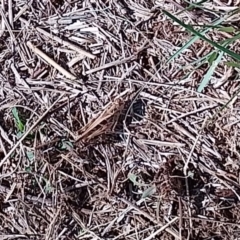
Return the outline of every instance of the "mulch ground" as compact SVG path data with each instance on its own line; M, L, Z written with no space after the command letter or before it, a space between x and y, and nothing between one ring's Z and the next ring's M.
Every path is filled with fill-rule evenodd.
M142 0L117 1L113 0L93 1L10 1L0 7L1 23L0 44L0 239L104 239L118 240L139 239L143 240L158 239L196 239L233 240L240 239L240 163L239 98L236 94L239 90L238 71L223 64L219 65L209 85L200 93L196 91L208 68L207 63L196 68L193 63L213 50L202 40L197 41L171 61L167 62L192 36L164 15L163 8L189 24L210 24L217 15L194 9L183 11L189 5L181 1ZM213 30L208 33L208 37L217 41L229 35ZM221 7L219 2L206 1L206 7ZM238 51L237 41L230 49Z

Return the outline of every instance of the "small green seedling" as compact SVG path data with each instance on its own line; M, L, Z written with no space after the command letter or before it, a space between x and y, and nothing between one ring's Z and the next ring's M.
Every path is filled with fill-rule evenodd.
M129 173L128 176L128 178L134 185L139 186L148 187L142 194L141 198L146 198L154 194L155 192L156 194L156 187L157 186L148 184L140 183L137 181L137 176L135 174L131 173Z
M62 140L61 143L61 148L60 146L61 150L72 149L73 149L73 145L70 141L64 140Z
M34 152L30 151L27 151L26 154L29 161L33 161L34 159Z
M128 174L128 179L136 186L149 186L149 184L143 184L138 182L137 180L137 176L135 174L131 173Z
M23 133L24 129L24 125L19 116L18 111L16 107L14 107L13 109L12 107L12 112L15 122L18 132L19 132Z
M156 193L156 187L157 186L153 185L151 186L145 190L142 194L141 198L146 198L151 196Z

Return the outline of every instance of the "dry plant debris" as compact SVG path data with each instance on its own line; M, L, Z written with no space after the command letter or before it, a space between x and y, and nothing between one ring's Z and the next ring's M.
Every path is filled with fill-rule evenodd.
M190 34L163 14L163 8L189 25L211 24L213 17L239 7L239 1L201 1L206 10L192 9L187 1L163 0L88 0L76 1L72 0L6 1L1 0L0 17L0 152L1 159L0 204L0 239L142 239L146 240L155 239L224 239L233 240L240 239L240 182L239 178L240 156L239 98L235 94L239 87L239 71L220 63L209 84L202 94L195 91L207 70L206 64L196 69L192 63L212 51L212 47L201 40L196 41L171 62L165 62L191 38ZM214 30L207 34L212 40L217 41L232 35ZM230 48L239 52L239 46L236 41ZM235 26L237 17L228 20ZM222 108L233 97L229 106Z

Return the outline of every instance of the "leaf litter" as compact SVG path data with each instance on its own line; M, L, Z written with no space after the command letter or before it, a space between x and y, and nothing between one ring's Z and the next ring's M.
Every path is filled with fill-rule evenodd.
M226 24L232 24L235 28L235 21L239 15L237 11L229 19L220 17L235 9L235 2L202 1L201 8L186 1L155 0L103 1L37 1L1 1L0 62L0 157L1 178L0 185L1 212L0 239L204 239L238 239L240 230L239 135L239 100L237 94L239 90L239 70L232 64L223 64L231 61L224 55L212 73L202 93L196 92L208 69L209 64L196 65L200 59L208 61L213 47L204 42L205 38L221 42L224 37L232 38L231 32L223 33L215 29L199 30L204 38L198 39L164 14L163 9L187 24L213 26L218 18ZM231 43L231 52L238 52L237 41Z

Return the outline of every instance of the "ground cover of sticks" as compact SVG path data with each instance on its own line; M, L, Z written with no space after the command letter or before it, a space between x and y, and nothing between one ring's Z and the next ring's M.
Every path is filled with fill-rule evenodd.
M187 1L163 0L80 0L42 0L36 1L14 0L2 1L0 9L1 28L0 35L0 239L101 239L105 240L196 239L233 240L240 239L240 127L239 122L240 103L238 95L239 89L239 69L223 63L231 60L226 54L213 73L209 83L200 94L197 90L209 68L208 62L197 65L198 61L215 49L200 38L182 50L180 49L194 36L166 15L163 9L188 25L211 25L216 18L225 16L239 6L239 1L202 1L201 9L190 5ZM232 32L212 28L205 36L216 42L232 37ZM239 12L223 21L226 27L239 28ZM239 54L239 40L235 40L228 48ZM179 54L172 58L180 50Z

